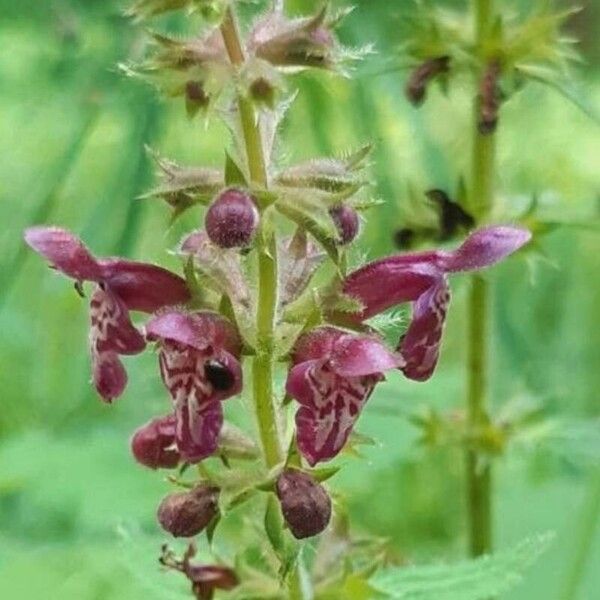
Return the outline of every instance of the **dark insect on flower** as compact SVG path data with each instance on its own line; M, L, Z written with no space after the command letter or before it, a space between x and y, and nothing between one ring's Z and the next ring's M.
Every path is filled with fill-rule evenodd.
M415 106L420 106L424 101L426 97L427 88L430 82L438 76L449 72L450 64L450 57L446 55L427 60L415 68L410 75L405 88L405 93L409 101Z
M502 93L499 84L499 80L501 73L501 64L499 60L495 59L488 64L480 83L479 100L480 113L478 126L479 132L483 135L487 135L491 134L496 130L498 119L498 115L502 99Z
M469 230L473 227L475 223L473 217L469 214L456 202L452 201L444 191L439 189L433 189L426 192L426 196L435 204L438 210L440 223L439 240L444 241L451 239L458 233L461 228Z
M217 515L219 511L218 507L219 489L210 485L200 484L188 492L173 493L165 497L159 506L157 513L158 520L164 530L170 533L175 537L192 537L204 530Z
M233 373L222 363L216 360L207 360L204 366L204 370L206 378L216 391L228 391L234 386L235 380Z
M196 549L194 544L190 544L182 559L176 558L173 552L167 546L163 546L161 555L159 561L162 565L170 569L183 573L192 584L192 591L196 600L212 600L215 590L230 590L239 585L239 579L233 570L227 567L219 565L194 565L190 564L190 560L196 555Z
M154 419L137 430L134 434L131 441L131 449L135 458L139 463L152 469L163 468L176 468L182 459L175 445L175 430L176 422L174 414L166 416Z
M257 229L259 222L259 214L254 199L247 192L231 188L222 192L213 202L207 212L205 219L206 232L213 243L222 248L246 247L250 245Z
M295 469L286 469L279 476L276 483L276 492L281 504L283 516L293 535L298 539L312 537L322 532L328 526L331 516L331 500L324 488L309 475Z
M359 217L357 211L348 205L340 204L333 207L329 211L338 231L339 237L339 241L343 246L353 241L359 233L360 223Z

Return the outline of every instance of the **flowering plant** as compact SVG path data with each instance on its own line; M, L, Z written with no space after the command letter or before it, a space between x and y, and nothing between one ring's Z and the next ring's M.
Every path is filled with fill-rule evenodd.
M302 540L322 534L339 508L324 485L336 469L315 466L332 460L347 447L363 408L387 371L400 370L408 378L422 382L432 376L438 360L450 297L449 276L491 267L524 246L531 238L528 229L510 225L485 225L441 199L450 230L456 213L467 237L454 248L397 254L350 268L349 248L360 233L361 214L375 204L369 197L364 172L369 146L342 158L319 158L291 167L281 168L275 148L278 126L291 100L285 77L308 68L341 72L364 51L343 48L334 31L342 16L325 6L311 16L289 19L280 1L252 24L245 40L239 30L234 2L223 0L138 0L131 13L140 19L182 8L200 14L206 21L200 36L183 41L154 33L154 53L140 65L128 65L127 71L152 81L168 96L183 97L188 115L221 116L231 128L235 152L227 154L223 170L183 166L156 156L162 180L150 194L164 199L176 216L202 206L205 227L187 234L176 250L181 260L181 276L151 264L119 258L96 258L75 235L59 227L36 226L25 231L25 241L54 268L74 281L77 292L84 296L84 282L93 283L90 302L90 347L94 385L102 398L111 403L123 393L128 379L120 356L138 354L154 343L169 408L136 431L131 440L132 455L146 468L175 470L170 481L185 490L172 493L159 504L157 521L173 537L193 538L206 530L209 547L221 521L254 498L260 498L265 519L258 542L269 541L269 564L261 573L247 566L240 551L225 564L191 565L196 549L192 543L181 559L164 547L161 564L189 578L196 599L211 599L216 590L234 590L238 598L312 598L312 590L333 585L344 576L344 568L322 581L309 577ZM224 420L223 402L251 390L259 443ZM409 325L397 333L398 343L390 348L369 319L406 302L413 306ZM448 70L447 59L417 73L408 91L418 102L425 98L418 85ZM222 473L207 469L203 461L218 456L223 462ZM133 325L130 310L151 315L141 326ZM277 371L285 369L285 385L278 386ZM189 477L190 465L197 465L197 477ZM295 411L293 422L286 414Z

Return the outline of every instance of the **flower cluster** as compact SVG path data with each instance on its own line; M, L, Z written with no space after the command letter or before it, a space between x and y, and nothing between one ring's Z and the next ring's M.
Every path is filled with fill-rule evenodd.
M240 362L243 348L242 335L233 322L214 311L193 311L184 304L192 298L184 279L157 266L120 259L95 259L79 239L63 229L37 227L27 230L25 238L29 245L49 260L53 267L75 280L77 285L86 280L96 283L90 302L91 323L90 338L94 382L101 396L109 402L122 393L127 377L118 355L141 353L149 341L158 343L160 375L172 399L173 414L153 420L134 435L132 447L137 460L150 467L174 467L181 461L198 462L216 452L223 421L221 402L242 392L243 376ZM498 226L476 230L454 251L441 250L399 254L371 262L348 274L341 283L341 294L355 300L361 309L345 315L355 326L401 303L413 303L412 318L396 349L390 349L373 333L360 333L337 326L340 315L334 311L296 340L289 355L291 363L285 391L301 405L296 416L298 449L311 465L334 458L343 448L368 398L387 370L400 369L407 377L421 382L431 377L437 363L450 295L448 276L455 273L482 269L500 261L529 241L530 233L521 228ZM238 226L255 228L254 220L239 219L237 202L242 193L235 192L233 219L220 224L223 237L239 238ZM294 259L289 245L281 248L290 270L281 274L283 279L293 277L298 262L310 262L308 245ZM130 322L129 309L154 313L141 332ZM220 250L197 231L181 246L189 251L200 237L214 254ZM310 269L292 289L294 298L304 289L311 275ZM206 215L209 222L212 218L214 203ZM229 242L221 251L227 256ZM214 202L221 205L223 193ZM240 271L236 275L243 280L245 275ZM203 252L195 246L196 256Z

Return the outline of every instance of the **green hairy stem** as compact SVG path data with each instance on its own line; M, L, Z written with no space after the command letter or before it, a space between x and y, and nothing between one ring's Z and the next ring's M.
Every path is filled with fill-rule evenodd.
M274 374L274 355L275 321L278 296L278 280L276 239L274 235L270 240L260 245L258 259L257 345L255 357L252 364L253 394L256 417L266 466L271 468L281 463L284 459L278 415L273 386ZM267 165L265 160L259 123L252 103L247 99L240 96L237 101L246 152L248 169L252 182L265 189L268 187ZM233 9L228 8L221 26L221 31L230 60L235 65L242 65L245 59ZM300 555L288 577L288 597L292 600L310 600L313 596L301 557Z

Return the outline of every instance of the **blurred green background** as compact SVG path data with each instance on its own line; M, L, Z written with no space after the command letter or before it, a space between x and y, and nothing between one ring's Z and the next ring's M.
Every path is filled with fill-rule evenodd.
M121 254L177 267L167 252L200 219L197 210L169 229L167 208L156 200L133 201L153 183L153 169L142 146L146 143L180 162L220 164L223 154L224 127L187 121L181 102L161 103L150 88L122 77L116 63L143 54L143 34L121 15L122 3L105 0L0 0L0 279L0 598L99 600L186 597L168 594L184 582L157 572L156 560L161 537L154 521L155 505L168 488L160 475L138 469L129 455L128 438L134 427L165 410L166 402L152 353L127 361L131 382L123 398L111 409L99 402L89 384L86 307L67 281L50 273L42 261L24 250L20 232L31 223L54 223L74 229L99 254ZM519 443L497 462L495 489L496 546L505 547L535 532L556 531L554 543L510 599L556 599L579 550L588 555L579 598L597 598L600 585L600 528L593 533L591 548L582 550L583 531L589 531L600 470L600 238L595 230L574 226L558 228L538 242L544 260L511 260L489 273L495 285L492 396L495 407L534 404L541 414L519 435ZM392 251L392 232L402 225L408 187L453 189L460 173L467 172L469 136L468 90L453 89L447 98L435 90L421 111L409 106L402 94L405 72L374 76L401 40L400 1L359 0L340 37L357 45L373 40L377 49L355 81L339 81L327 76L297 77L301 93L284 127L283 146L289 161L348 150L367 140L376 143L372 171L383 206L370 212L360 251L374 257ZM440 410L460 407L462 402L466 279L455 278L453 303L439 371L429 384L412 384L394 375L376 392L358 428L379 442L338 476L335 485L346 493L356 529L390 537L394 551L408 561L429 562L460 559L466 547L462 457L457 449L417 447L418 432L405 417L423 405ZM566 100L532 84L503 108L499 142L499 181L504 202L522 203L537 193L547 219L589 224L600 212L600 128ZM571 33L582 39L581 87L591 104L600 105L600 5L588 0L584 12L570 21ZM243 401L235 400L227 409L253 427ZM180 29L179 19L165 19L160 27ZM293 2L290 11L313 7L313 2Z

